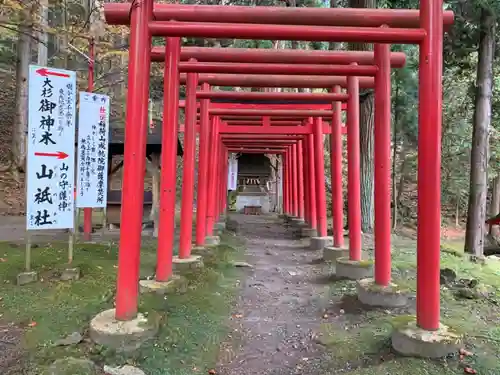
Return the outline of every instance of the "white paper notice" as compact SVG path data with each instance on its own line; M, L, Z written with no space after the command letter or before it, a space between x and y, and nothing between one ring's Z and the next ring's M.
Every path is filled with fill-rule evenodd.
M78 136L78 166L77 189L77 208L105 208L107 203L108 165L109 133L109 119L110 101L109 96L85 92L80 92L79 99L80 106L79 111Z
M238 159L237 159L235 154L231 154L228 161L228 176L227 189L233 191L237 189L238 164Z
M26 214L28 230L57 229L66 229L74 227L74 186L75 146L75 112L76 72L31 65L29 73L29 102L27 148L27 181Z

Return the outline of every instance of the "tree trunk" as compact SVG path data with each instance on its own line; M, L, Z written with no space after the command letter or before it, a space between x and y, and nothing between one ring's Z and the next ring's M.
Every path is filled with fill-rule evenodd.
M49 4L48 0L40 0L39 4L40 18L40 27L41 31L39 32L38 51L38 59L37 63L41 66L46 66L48 62L48 35L46 29L50 25L48 24L49 10Z
M479 257L483 256L484 245L486 210L489 128L491 121L491 104L493 80L493 67L495 40L496 19L489 9L482 7L480 22L481 29L478 50L478 59L476 85L476 91L473 128L471 151L470 185L466 234L465 251L474 254Z
M280 49L284 49L285 47L285 41L279 40L273 40L272 43L272 49L276 49L274 50ZM258 91L269 92L280 92L285 91L281 88L275 87L270 87L268 88L263 88L258 90ZM258 46L260 45L256 44L256 48L260 47Z
M374 138L374 97L373 92L368 92L360 104L360 171L361 193L361 210L362 230L366 233L371 233L373 229L374 215Z
M397 158L398 132L399 112L399 106L394 105L394 119L392 129L393 127L393 145L392 168L391 180L392 184L392 207L393 205L392 214L392 226L394 230L397 227L398 217L398 207L397 196L398 192L397 187L397 179L396 172ZM399 84L396 87L395 97L399 99Z
M329 50L339 50L341 46L341 43L333 42L329 42ZM339 7L339 0L330 0L330 8L335 8Z
M63 6L62 19L61 18L62 34L58 40L59 46L58 50L62 53L62 57L60 63L60 68L65 69L69 69L68 62L69 62L68 57L68 50L69 46L68 45L69 41L68 24L68 4L67 0L62 1Z
M403 143L399 156L399 160L401 160L400 175L400 177L398 185L396 191L396 205L399 206L401 202L402 194L404 190L404 184L406 181L406 174L409 161L408 153L407 148L409 146Z
M395 172L397 159L396 160L397 148L398 147L394 146L393 151L393 158L392 167L393 171L392 176L392 202L393 206L392 209L392 225L393 229L396 229L398 221L398 210L397 193L398 195L397 186L397 177Z
M29 66L31 62L31 34L33 30L33 26L31 16L31 6L23 9L21 22L19 26L19 30L17 48L16 77L16 92L15 100L16 104L14 126L12 140L12 158L14 170L24 172L26 160L26 138L28 122L28 84Z
M149 220L153 222L154 228L153 237L158 237L158 231L159 210L160 182L160 156L157 154L151 154L151 160L146 159L146 168L148 172L152 178L152 204L150 213Z
M493 181L492 190L491 201L489 215L491 217L498 215L500 212L500 176L497 175ZM500 234L500 230L499 226L492 226L490 234L495 237L498 237Z
M374 97L373 90L364 90L360 92L360 150L361 204L361 220L362 232L369 233L373 231L374 210L374 165L373 150L374 128ZM350 0L348 5L352 8L376 8L376 0ZM373 51L373 44L359 43L354 43L349 46L349 50Z
M119 98L125 102L125 96L127 84L127 76L128 68L127 70L128 62L128 54L122 53L120 59L120 81L121 79ZM120 41L121 45L126 45L128 40L127 32L122 32ZM125 111L123 108L121 115L124 120L125 118Z

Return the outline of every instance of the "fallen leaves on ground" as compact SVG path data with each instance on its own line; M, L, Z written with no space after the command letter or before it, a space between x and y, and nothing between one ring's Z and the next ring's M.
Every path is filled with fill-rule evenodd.
M464 373L469 374L477 374L477 371L472 368L468 366L464 368Z
M462 356L472 356L473 354L472 352L465 350L467 349L462 348L459 350L459 354Z
M473 353L463 348L462 347L459 351L459 357L460 361L463 361L465 357L469 357L473 355ZM464 369L464 373L469 374L477 374L477 371L470 366L469 365L465 365Z

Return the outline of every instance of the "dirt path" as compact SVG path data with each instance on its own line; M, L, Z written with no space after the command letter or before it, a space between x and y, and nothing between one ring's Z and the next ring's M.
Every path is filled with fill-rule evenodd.
M21 329L13 324L8 324L0 320L0 374L5 375L23 374L22 370L24 361L24 354L21 345L21 341L23 333Z
M322 354L323 348L315 342L314 337L321 323L323 312L328 305L328 298L324 299L326 285L310 282L320 276L322 267L317 261L321 256L321 252L312 252L305 247L306 243L292 238L291 230L287 228L274 217L237 215L233 217L240 223L238 236L246 238L247 260L255 267L246 279L235 314L234 325L235 335L241 335L241 346L231 358L223 360L219 367L219 373L225 375L296 374L311 375L316 373L305 369L311 367L306 363Z

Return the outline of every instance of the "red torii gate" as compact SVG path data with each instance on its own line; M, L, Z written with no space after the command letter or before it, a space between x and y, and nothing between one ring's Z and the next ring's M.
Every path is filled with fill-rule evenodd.
M299 218L305 218L309 224L312 216L316 217L315 205L311 205L306 198L310 196L305 194L304 183L309 178L314 182L314 176L310 176L304 175L304 162L303 143L306 139L305 136L282 136L281 138L263 139L261 140L253 138L240 137L240 139L232 138L222 138L222 142L231 150L249 153L256 153L257 149L266 154L276 153L296 158L296 170L294 174L295 178L290 181L288 179L287 169L285 169L285 190L284 203L285 212L290 213ZM289 199L292 194L296 193L296 200ZM311 229L316 230L316 226L314 222ZM287 189L292 187L293 193ZM237 144L244 147L236 147ZM259 146L262 148L250 148ZM311 214L309 208L313 208ZM272 149L268 147L272 145ZM269 150L276 150L274 152Z
M245 133L260 132L264 134L271 132L270 128L278 134L296 133L297 126L271 126L270 117L274 115L286 118L291 117L301 118L321 115L331 117L332 112L324 109L331 108L331 104L257 104L211 103L208 113L221 119L228 115L243 116L240 118L255 117L262 117L262 126L248 125L241 125L236 127L232 125L220 125L218 132L222 134L227 133ZM196 227L196 246L204 246L206 235L212 233L215 220L218 214L213 207L209 207L208 219L205 223L204 217L206 208L204 206L206 190L202 188L205 184L204 166L201 159L198 171L199 186L198 191L198 203ZM181 218L181 231L180 252L185 257L190 256L191 248L190 238L192 221L190 216L192 211L189 207L193 204L189 189L187 195L183 195L183 206L187 215ZM186 170L192 171L191 164L191 159L186 163L187 157L192 156L194 161L194 150L184 148ZM183 185L190 186L194 185L194 174L189 172L184 174ZM200 155L206 152L203 148L206 142L200 132ZM225 203L226 201L221 195L224 188L220 187L217 196L219 201ZM313 132L310 126L300 126L304 134ZM186 105L186 112L194 111L194 106ZM200 110L199 116L203 119L205 107ZM302 96L314 99L315 94L307 94ZM326 210L325 213L325 227L322 235L326 235ZM193 94L189 85L187 91L188 96ZM220 163L225 163L227 158L223 158ZM190 112L189 119L194 115ZM207 90L207 84L203 84ZM187 145L191 148L191 142ZM209 94L214 92L205 91ZM289 108L300 108L294 110Z
M255 63L278 64L339 64L344 65L354 63L361 65L374 65L374 56L372 52L360 51L325 51L311 50L306 53L300 50L275 49L266 49L222 48L192 47L181 47L180 61L188 61L191 59L201 62ZM406 61L406 57L404 53L398 52L391 52L391 67L396 68L400 68L404 66ZM165 47L153 47L151 51L151 61L156 62L165 62Z
M417 326L424 330L440 330L439 314L440 194L440 146L442 91L441 83L443 26L453 23L453 12L443 12L441 0L420 0L420 12L416 10L279 8L268 7L156 5L153 10L153 0L135 4L105 4L105 14L109 24L127 24L130 15L131 35L126 127L125 161L124 165L122 219L116 307L116 320L134 319L137 311L138 256L140 249L141 192L144 173L144 146L145 142L151 35L168 36L165 63L165 125L162 164L161 227L173 227L172 188L175 194L175 147L177 128L178 85L186 81L189 91L196 92L196 83L225 86L334 88L337 94L341 87L348 87L348 133L349 195L359 196L359 187L351 184L359 181L359 164L358 91L360 87L376 87L375 120L375 195L375 221L376 225L375 254L376 261L375 278L377 285L388 286L390 279L390 188L388 182L390 175L390 126L390 64L389 45L379 43L414 43L420 45L419 130L418 189L418 227ZM194 74L179 77L180 36L267 39L375 42L376 78L352 76L348 77L281 76ZM314 135L307 135L306 150L315 152L315 163L307 165L310 170L322 167L321 142L322 126L320 117L314 117L312 128ZM220 145L219 121L214 112L211 154L218 158L226 152ZM340 153L340 122L335 119L340 110L334 110L323 115L332 116L332 135L334 154ZM350 226L350 259L360 260L361 245L355 242L359 238L357 222ZM159 238L158 264L171 265L168 242ZM186 112L187 143L194 140L196 115ZM208 99L201 99L202 124L209 124ZM349 216L351 220L359 209L359 199L349 203ZM200 126L200 139L209 139L208 126ZM186 106L196 107L196 95L187 98ZM208 145L200 153L200 160L206 160L209 154ZM361 70L357 67L338 71L360 74ZM332 178L337 176L339 171L336 159ZM214 64L204 70L221 71ZM210 215L218 212L209 208L207 217L211 220ZM215 166L218 177L224 168ZM276 126L269 126L264 129L265 133ZM192 65L184 65L184 69L192 69ZM305 73L304 67L294 71ZM265 29L255 24L267 24ZM216 184L216 179L212 178L209 183Z

